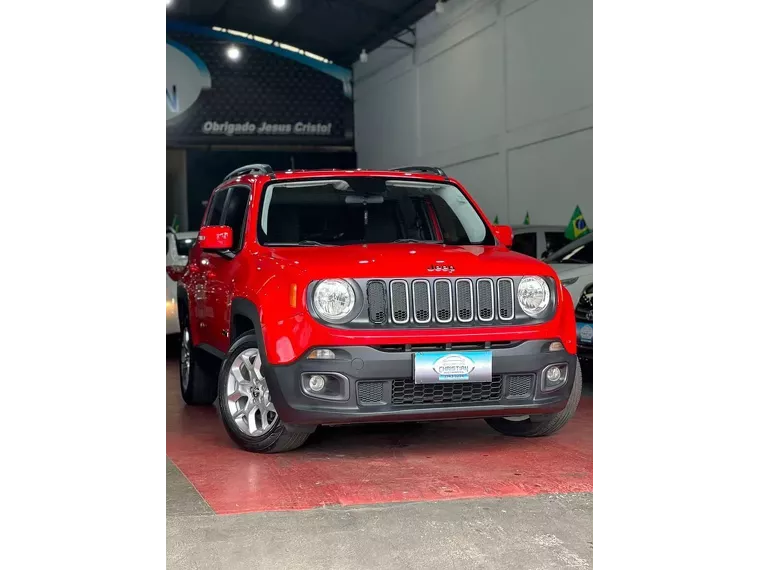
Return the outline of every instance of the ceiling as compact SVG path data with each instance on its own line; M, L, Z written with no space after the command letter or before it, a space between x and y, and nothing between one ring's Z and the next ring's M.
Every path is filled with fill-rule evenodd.
M406 30L428 13L434 10L436 0L287 0L286 7L280 10L274 8L271 0L174 0L167 8L167 18L210 27L215 26L266 37L316 54L331 60L340 65L349 66L357 60L362 49L369 52Z

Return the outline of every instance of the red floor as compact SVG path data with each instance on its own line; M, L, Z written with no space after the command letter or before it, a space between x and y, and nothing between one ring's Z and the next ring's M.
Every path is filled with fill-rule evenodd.
M306 509L327 505L353 505L405 501L418 501L592 491L592 399L583 399L576 415L562 431L552 437L531 439L507 438L492 430L483 420L329 428L317 432L303 448L289 453L274 455L256 455L239 450L226 435L214 408L190 408L184 406L179 393L176 362L167 362L167 454L217 514L225 514L277 510Z

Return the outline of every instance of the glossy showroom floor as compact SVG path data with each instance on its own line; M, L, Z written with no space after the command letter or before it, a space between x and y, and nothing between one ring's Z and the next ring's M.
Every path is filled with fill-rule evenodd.
M592 384L586 384L578 413L561 432L550 438L524 439L502 437L481 420L322 428L302 448L286 454L263 456L240 451L228 438L213 408L185 408L179 393L176 355L170 349L167 363L167 562L168 568L436 568L588 568L592 567Z

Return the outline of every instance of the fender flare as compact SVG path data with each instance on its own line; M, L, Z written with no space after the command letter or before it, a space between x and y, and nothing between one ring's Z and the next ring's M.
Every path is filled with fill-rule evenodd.
M234 328L234 317L238 315L243 316L251 321L254 326L254 333L263 364L268 367L268 360L266 357L265 347L259 310L257 306L249 299L241 297L232 298L230 314L231 334L234 339L237 336ZM242 337L239 337L232 345L229 350L231 352L237 348L240 344Z

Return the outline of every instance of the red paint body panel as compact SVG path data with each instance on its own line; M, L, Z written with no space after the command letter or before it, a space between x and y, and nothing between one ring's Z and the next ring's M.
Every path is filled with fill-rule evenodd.
M580 492L593 492L592 438L593 420L592 399L583 398L573 419L558 433L549 438L508 438L497 433L481 420L433 422L425 424L389 424L327 428L323 437L315 434L304 449L286 454L269 455L253 454L240 450L229 440L214 408L184 407L178 389L179 383L176 362L167 362L167 454L217 514L311 509L331 505L361 505L392 502L423 501Z
M267 357L271 364L285 364L293 361L313 346L399 344L417 342L560 339L571 354L576 354L576 332L573 307L566 289L559 287L558 311L549 323L527 326L512 326L463 329L387 330L345 330L324 326L311 317L306 308L306 287L314 280L326 278L414 277L428 275L428 269L432 264L456 267L452 277L540 275L560 283L554 271L547 265L535 259L509 251L505 245L464 247L428 244L373 244L333 247L265 247L258 244L257 230L262 190L268 184L290 180L376 176L452 183L465 193L495 236L503 235L503 228L496 230L462 186L454 180L435 175L417 174L410 175L389 171L312 171L276 174L276 181L266 176L244 176L225 182L214 191L236 185L249 185L252 189L243 250L231 259L201 248L201 238L190 253L188 266L180 281L188 294L192 336L197 342L207 344L223 352L228 350L231 341L224 333L231 329L231 303L234 298L248 298L259 310ZM291 307L290 294L292 284L297 286L299 303ZM216 235L220 228L201 228L201 237L207 229Z

